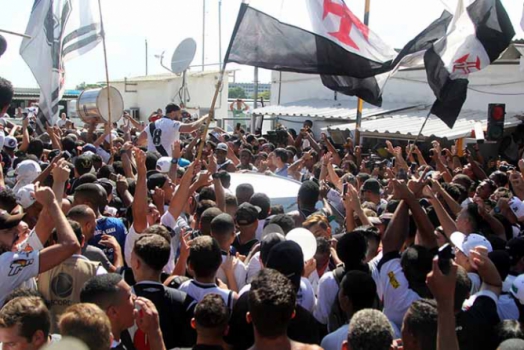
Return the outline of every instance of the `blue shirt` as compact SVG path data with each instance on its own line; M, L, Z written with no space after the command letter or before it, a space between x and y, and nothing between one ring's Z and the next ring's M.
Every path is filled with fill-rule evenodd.
M288 166L287 164L281 169L277 169L276 174L276 175L284 177L288 177Z
M94 236L88 243L89 244L99 248L104 252L109 260L113 263L115 258L113 248L111 248L104 246L99 243L103 235L109 235L115 237L121 248L122 257L124 253L125 242L127 234L127 230L124 225L121 219L109 217L102 217L97 220L97 224Z

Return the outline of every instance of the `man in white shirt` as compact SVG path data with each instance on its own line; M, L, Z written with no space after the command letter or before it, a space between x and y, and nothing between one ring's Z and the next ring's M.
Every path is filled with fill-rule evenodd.
M4 211L0 212L0 279L2 282L0 285L0 305L2 305L6 296L12 291L17 288L26 281L58 265L74 254L81 247L73 232L58 203L52 190L47 187L40 187L38 183L35 186L34 198L48 211L49 218L53 219L56 228L58 239L58 243L49 247L45 248L40 251L33 250L32 252L13 252L13 246L18 234L18 225L23 218L23 214L17 215L10 215Z
M172 146L174 142L180 139L180 133L190 133L196 130L204 123L208 116L205 116L192 123L186 124L180 121L182 117L181 110L179 106L173 103L171 103L166 106L166 115L158 120L150 123L140 135L138 141L138 145L143 145L147 142L148 151L157 151L163 156L167 156L172 157Z

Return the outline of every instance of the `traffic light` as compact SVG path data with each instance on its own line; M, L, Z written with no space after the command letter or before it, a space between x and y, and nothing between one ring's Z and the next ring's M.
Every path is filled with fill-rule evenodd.
M489 104L488 112L487 141L498 141L503 138L504 130L504 123L506 111L505 110L505 104Z

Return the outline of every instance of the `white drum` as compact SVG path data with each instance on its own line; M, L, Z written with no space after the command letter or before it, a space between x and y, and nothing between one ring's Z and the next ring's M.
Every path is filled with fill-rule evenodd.
M110 96L111 118L112 122L118 122L123 115L124 107L123 99L119 91L115 87L106 88L108 87L86 90L82 92L78 99L77 106L77 111L78 115L84 122L89 124L106 123L109 121L108 104L108 91Z

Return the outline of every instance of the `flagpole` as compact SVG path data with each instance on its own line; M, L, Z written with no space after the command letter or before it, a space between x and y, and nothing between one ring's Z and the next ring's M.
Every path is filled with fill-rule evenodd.
M407 157L407 161L410 158L413 152L415 146L419 139L422 134L423 130L424 129L429 118L431 114L431 108L426 118L413 144L414 145L410 147Z
M197 161L201 159L203 150L209 129L210 124L214 117L214 111L218 97L220 91L222 86L226 68L229 57L234 39L237 33L243 18L247 9L247 4L244 2L242 2L238 17L231 38L223 63L221 67L220 75L217 83L215 92L210 109L208 117L206 123L205 129L201 137L201 143L200 143L196 159Z
M362 116L364 101L360 98L358 99L357 110L356 126L355 131L355 145L360 145L360 131L362 120ZM369 24L370 8L370 4L371 0L365 0L365 6L364 23L367 27Z
M101 28L102 40L105 66L106 82L107 93L108 111L109 137L110 153L113 157L113 149L112 126L112 120L111 103L110 88L110 84L108 66L107 52L106 43L106 39L103 20L102 11L101 0L98 0Z
M0 29L0 33L4 33L21 37L29 39L33 38L30 36L25 34L19 33L14 32L2 29Z

